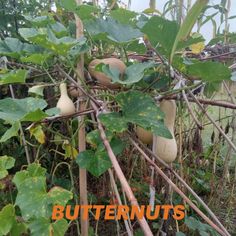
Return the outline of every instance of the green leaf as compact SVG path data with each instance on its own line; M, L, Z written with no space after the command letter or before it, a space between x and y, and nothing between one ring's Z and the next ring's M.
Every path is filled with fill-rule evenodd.
M186 66L187 70L187 75L194 77L196 79L202 80L208 82L220 82L224 80L229 80L231 77L231 73L230 69L221 63L208 61L209 62L197 62L193 64L189 65Z
M46 179L45 172L47 171L38 164L32 164L27 167L27 170L21 171L16 173L12 181L16 184L18 192L15 203L20 207L22 215L25 220L31 220L36 218L37 219L41 217L50 217L52 208L52 205L56 204L65 205L68 200L72 199L72 193L64 189L57 187L55 187L48 192L46 190Z
M53 223L50 222L50 219L45 218L41 217L43 218L38 218L34 220L29 224L29 228L31 232L31 234L29 235L36 236L47 236L51 235L60 236L64 236L69 226L66 220L64 219L56 221Z
M145 129L150 130L155 134L167 138L173 138L169 131L164 124L164 114L156 104L152 98L148 95L138 91L130 91L121 93L116 96L116 100L119 104L122 110L122 114L127 121L140 126Z
M119 70L118 70L115 68L110 68L109 65L105 65L102 67L102 71L109 77L111 78L113 83L127 84L133 84L138 82L143 78L145 70L155 66L155 63L153 62L143 62L145 63L140 63L134 64L126 68L123 78L120 78Z
M78 7L72 11L74 12L79 16L81 20L90 19L95 17L95 13L96 15L99 11L99 9L97 7L89 5L78 5L80 6L76 6Z
M75 12L73 11L76 9L77 5L75 1L76 0L59 0L59 2L60 6L69 11Z
M189 11L186 17L179 30L174 42L171 52L170 58L170 62L171 64L176 50L180 41L184 41L189 35L200 14L207 4L208 4L209 0L197 0Z
M18 135L18 132L20 128L20 123L18 122L16 122L12 124L11 128L8 129L3 135L0 140L0 144L2 142L5 142L11 138Z
M27 121L36 121L41 119L47 115L40 110L44 109L47 105L47 104L45 100L36 98L29 97L27 98L21 99L17 99L7 98L0 100L0 119L2 119L8 122L9 123L14 123L14 122L22 120Z
M126 46L126 51L129 51L141 54L145 54L146 52L146 48L144 44L139 42L139 40L136 40L130 43Z
M0 223L1 221L0 228L0 235L6 235L10 232L12 227L15 220L15 210L13 205L11 204L7 204L0 212Z
M13 166L14 168L15 160L13 157L8 156L4 155L6 156L0 156L0 179L1 179L7 176L8 175L8 171L7 170L12 168Z
M178 31L178 26L176 22L174 21L170 21L161 17L157 16L152 16L144 26L142 29L142 32L145 33L153 46L158 48L158 52L159 51L169 57Z
M131 11L121 8L111 11L110 12L111 17L119 22L119 23L124 24L130 24L132 25L134 23L135 19L138 14L135 12Z
M77 41L76 39L70 37L66 37L58 38L54 35L53 31L48 28L42 28L38 29L32 28L20 28L19 31L22 37L31 42L41 46L52 51L57 54L65 56L71 48L75 45L76 45Z
M28 93L30 93L38 95L42 97L44 96L43 92L45 87L45 85L38 85L34 86L30 88L29 87Z
M85 169L95 176L98 177L106 171L111 167L111 162L107 154L107 153L100 136L100 132L97 130L93 130L95 131L90 132L86 137L87 142L92 146L93 150L87 150L83 152L79 153L78 157L76 158L76 162L80 167ZM108 142L109 141L113 151L115 155L119 155L124 150L125 144L118 138L113 136L112 132L107 131L106 134Z
M56 23L50 24L50 27L55 34L56 36L61 37L68 35L68 34L67 30L65 26L59 22L54 22Z
M140 37L142 37L143 34L137 29L133 28L129 25L124 25L110 18L105 19L107 20L100 19L87 21L85 23L85 27L88 33L93 36L96 35L105 33L107 34L107 38L117 43L126 43L134 40Z
M24 17L27 21L31 22L31 24L35 27L42 27L46 26L50 23L53 23L54 22L53 18L52 18L48 16L42 16L34 17L34 18L30 16L24 16Z
M26 70L18 69L20 70L11 71L6 74L0 75L0 85L8 84L21 83L25 83L26 78L28 73L28 71Z
M15 219L15 221L12 227L10 234L12 236L21 236L26 234L27 232L27 227L25 223L22 222L18 223Z
M116 96L116 100L121 107L122 115L118 113L114 113L100 114L99 117L102 122L109 131L114 132L122 132L126 130L128 126L128 123L136 124L147 130L149 130L156 135L161 136L167 138L172 138L171 134L164 124L164 113L160 109L155 103L153 99L148 95L138 91L131 91L127 92L122 92Z
M128 128L127 120L122 117L119 113L113 112L111 113L106 113L108 114L101 113L99 116L100 121L105 125L108 130L112 132L121 133L127 130Z
M100 132L97 130L96 130L89 132L86 136L86 142L87 142L93 147L91 148L97 149L101 144L103 145L101 141ZM109 140L110 142L113 137L113 133L112 133L108 131L106 131L106 135L108 142Z
M109 169L112 165L110 160L108 156L105 152L95 152L91 150L85 150L87 151L80 152L76 160L76 163L81 167L79 168L83 168L87 170L93 175L97 177L98 177Z
M34 53L42 51L37 45L32 45L27 43L23 43L19 40L20 39L7 37L3 40L0 40L0 55L4 55L9 56L15 58L20 58L24 52L30 53Z
M60 109L59 109L56 107L48 109L44 112L49 116L59 115L60 113Z
M176 232L176 236L185 236L187 235L181 232Z
M40 65L42 65L48 60L51 55L49 54L42 54L36 53L34 54L28 55L20 58L21 61L24 62L28 63L32 63Z

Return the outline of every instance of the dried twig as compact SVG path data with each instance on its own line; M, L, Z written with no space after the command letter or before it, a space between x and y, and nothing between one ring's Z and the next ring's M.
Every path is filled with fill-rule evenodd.
M115 155L106 136L104 129L100 121L97 116L98 127L102 141L106 149L112 163L114 169L128 198L131 204L131 205L139 207L137 200L134 195L129 184L124 175L122 171ZM143 219L138 219L140 225L143 231L146 236L152 236L153 234L145 218L141 218ZM96 110L98 116L99 112L98 108L96 106L92 101L91 103L91 104L95 111Z

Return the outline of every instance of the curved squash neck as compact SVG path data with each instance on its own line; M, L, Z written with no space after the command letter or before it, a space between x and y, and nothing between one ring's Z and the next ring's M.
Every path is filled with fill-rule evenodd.
M160 108L165 115L164 122L168 129L172 132L174 131L174 127L176 114L176 105L174 100L162 100L160 103Z
M61 96L68 96L67 91L67 87L66 83L62 83L61 85L60 83L60 90Z

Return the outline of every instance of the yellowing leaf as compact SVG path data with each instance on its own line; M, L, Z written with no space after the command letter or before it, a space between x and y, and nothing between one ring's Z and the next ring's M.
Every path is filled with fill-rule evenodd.
M46 138L41 125L36 125L38 126L33 126L29 129L30 133L30 135L35 137L35 138L40 144L44 144L45 142L45 138Z
M200 42L195 44L190 45L190 48L193 54L199 54L201 51L202 53L202 51L205 47L204 42Z
M78 152L72 145L72 143L71 145L67 139L63 144L62 147L64 151L65 149L65 158L69 158L74 159L78 156Z

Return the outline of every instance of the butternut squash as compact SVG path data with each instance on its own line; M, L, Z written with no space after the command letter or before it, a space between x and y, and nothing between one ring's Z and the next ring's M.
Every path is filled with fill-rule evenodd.
M165 117L164 122L166 126L169 130L173 137L172 139L168 139L163 137L157 136L153 137L156 143L156 147L155 154L160 158L167 163L171 163L172 162L176 159L177 153L177 144L174 135L174 126L176 114L176 105L174 100L162 100L160 103L160 109L165 113Z
M151 144L153 140L153 134L149 131L146 130L141 127L137 126L136 129L136 133L140 141L141 141L145 144Z
M102 72L96 71L95 72L95 68L98 64L102 63L106 64L110 66L110 68L115 68L119 70L121 75L123 75L126 69L126 66L123 61L120 60L116 58L106 58L104 59L96 59L90 62L88 69L89 73L101 84L107 87L113 89L118 88L121 86L118 84L112 84L111 82L111 78L110 78Z
M69 94L71 97L78 98L81 94L78 88L72 83L70 83L69 88Z
M57 103L57 105L56 107L60 109L60 115L69 115L74 113L76 109L75 110L75 106L71 99L69 97L67 91L67 87L66 83L61 83L60 86L60 93L61 95Z

